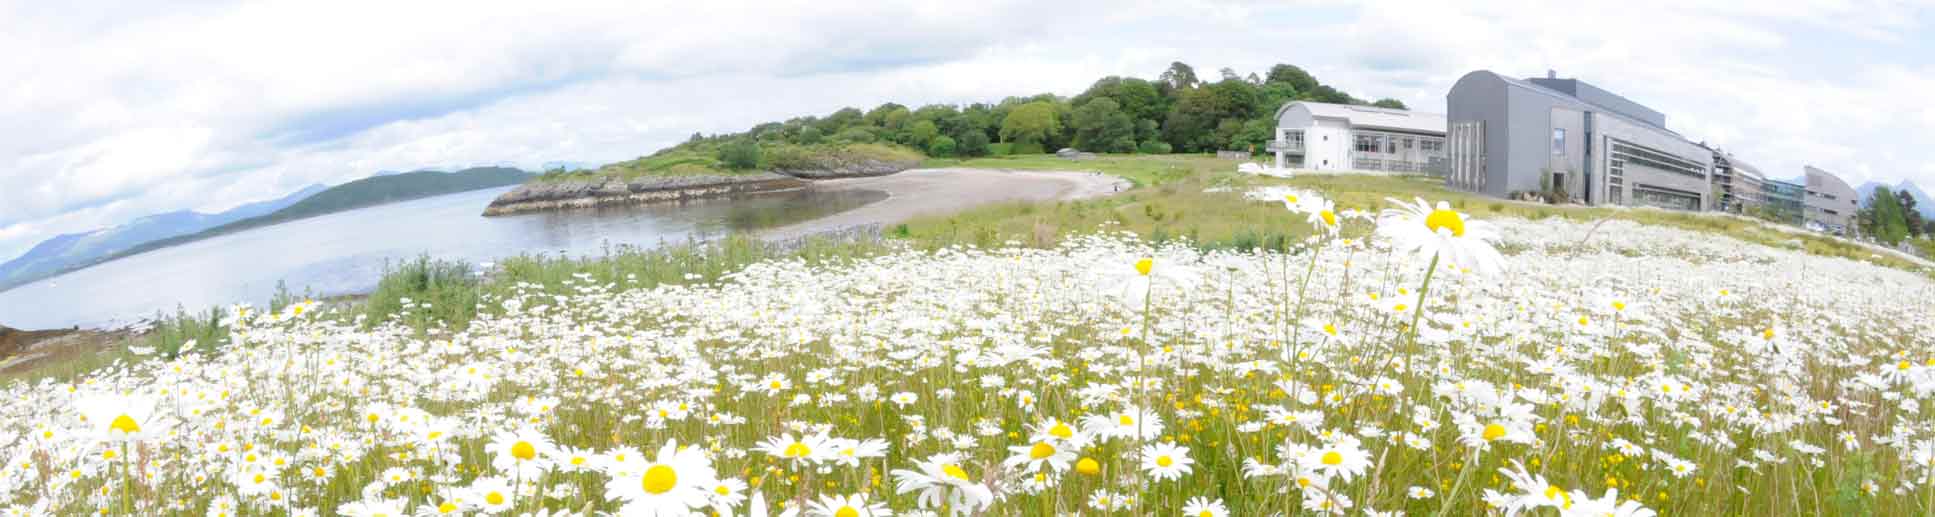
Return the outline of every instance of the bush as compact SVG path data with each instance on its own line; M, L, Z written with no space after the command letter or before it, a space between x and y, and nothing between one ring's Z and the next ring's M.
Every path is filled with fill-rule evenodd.
M996 143L988 145L989 154L993 156L1004 156L1013 154L1013 150L1014 144L1005 142L1003 143Z
M739 139L720 147L718 154L718 159L722 166L729 169L740 170L757 168L760 160L760 148L757 143L747 139Z
M1170 144L1156 140L1150 140L1144 142L1137 147L1137 152L1144 154L1168 154L1172 152L1172 148Z
M930 156L939 157L951 157L956 153L957 147L955 140L946 136L936 136L928 144L927 151Z
M835 136L835 140L844 143L871 143L877 140L876 135L871 131L865 128L859 127L851 127L841 131Z
M962 156L969 157L985 156L990 154L990 143L986 134L978 130L968 130L957 140L957 153Z
M1016 143L1011 149L1011 154L1044 154L1048 152L1043 144L1035 142L1028 142L1024 143Z
M797 143L805 145L813 145L821 143L823 136L819 128L808 126L800 130L797 137Z

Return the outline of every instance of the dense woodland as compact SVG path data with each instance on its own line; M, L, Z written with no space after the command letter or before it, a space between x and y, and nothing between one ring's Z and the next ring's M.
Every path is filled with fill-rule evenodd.
M863 143L889 143L907 146L937 157L1041 153L1067 147L1094 152L1129 153L1203 152L1217 150L1260 150L1273 134L1276 108L1293 100L1406 107L1394 98L1368 103L1323 83L1296 65L1277 64L1263 74L1242 75L1225 67L1213 81L1199 76L1191 66L1177 61L1153 80L1130 77L1105 76L1074 98L1047 93L965 105L933 104L913 108L890 102L865 110L848 107L822 117L808 116L761 124L741 133L708 136L695 134L685 147L717 148L720 162L729 166L752 165L761 147Z

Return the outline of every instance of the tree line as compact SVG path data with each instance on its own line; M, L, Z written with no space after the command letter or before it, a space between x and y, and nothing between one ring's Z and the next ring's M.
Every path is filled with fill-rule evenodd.
M1389 98L1368 103L1322 83L1298 66L1277 63L1261 75L1253 72L1245 76L1225 67L1215 82L1199 77L1192 66L1175 61L1154 80L1116 76L1102 77L1078 95L1065 97L1050 93L1012 97L993 103L931 104L913 108L890 101L868 110L847 107L825 116L807 116L760 124L743 133L712 135L694 134L688 143L717 147L722 162L741 163L757 151L754 146L776 144L811 145L830 143L889 143L907 146L936 157L969 157L990 155L1042 153L1067 147L1092 152L1153 154L1223 150L1259 150L1274 137L1276 108L1297 100L1405 108L1402 102Z

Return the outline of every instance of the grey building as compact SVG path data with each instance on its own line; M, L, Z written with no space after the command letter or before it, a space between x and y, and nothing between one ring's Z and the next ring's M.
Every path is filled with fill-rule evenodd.
M1712 152L1666 128L1664 114L1577 79L1561 79L1550 73L1544 78L1514 79L1484 70L1468 73L1454 84L1447 96L1448 187L1503 197L1536 192L1561 192L1573 201L1587 204L1641 205L1683 210L1703 210L1710 206Z
M1856 232L1854 220L1860 201L1857 192L1846 182L1830 172L1811 166L1804 166L1805 176L1805 225L1812 229L1843 235L1851 235Z

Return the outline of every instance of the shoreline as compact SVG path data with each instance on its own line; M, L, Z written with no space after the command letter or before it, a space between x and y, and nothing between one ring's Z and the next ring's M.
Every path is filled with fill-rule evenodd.
M885 176L814 181L808 188L830 190L876 190L888 193L888 198L823 217L758 231L754 234L768 240L791 239L860 226L893 224L921 216L956 212L991 203L1025 201L1071 200L1105 196L1130 189L1132 184L1126 180L1109 174L1075 171L1045 171L973 168L933 168L911 170Z
M912 169L895 174L805 181L795 189L820 189L830 191L875 190L887 193L886 198L848 210L780 226L748 231L751 235L770 242L837 232L861 226L892 224L919 216L959 211L990 203L1092 198L1130 189L1131 183L1116 176L1091 172L957 168ZM121 333L153 322L137 317L126 319L109 319L94 324L47 329L51 331L86 333ZM742 195L757 196L758 192L703 199L727 202ZM369 293L340 293L332 298L356 299Z

